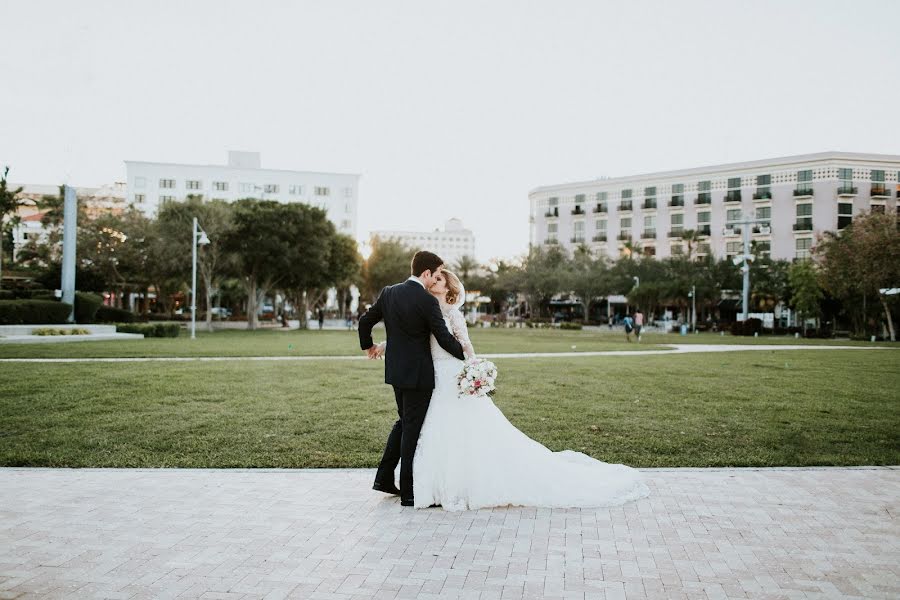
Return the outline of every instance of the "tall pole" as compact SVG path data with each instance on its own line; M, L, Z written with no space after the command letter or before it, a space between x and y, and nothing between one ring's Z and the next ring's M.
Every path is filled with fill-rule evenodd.
M742 266L743 278L742 309L742 321L746 322L748 318L750 280L750 267L748 261L750 254L750 227L751 219L744 217L742 227L743 249L743 262Z
M77 223L77 199L75 189L67 184L64 188L64 203L63 252L61 282L62 296L62 302L70 304L72 309L67 319L70 323L74 322L75 282L75 266Z
M192 230L192 279L191 302L191 339L195 339L196 321L196 298L197 276L197 247L198 225L198 219L194 216Z

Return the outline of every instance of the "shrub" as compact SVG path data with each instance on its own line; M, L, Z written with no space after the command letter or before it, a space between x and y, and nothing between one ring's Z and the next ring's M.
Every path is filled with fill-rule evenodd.
M130 323L136 321L136 316L132 311L109 306L101 305L96 314L96 321L100 323Z
M45 324L66 323L69 315L72 310L72 305L53 300L0 300L0 324L7 325L34 324Z
M15 295L13 291L11 290L0 290L0 300L11 300L15 299Z
M97 294L81 292L75 292L75 319L77 323L93 323L97 312L102 303L102 297Z
M88 335L91 333L88 329L78 328L65 329L57 328L40 328L32 330L32 335L41 336L55 336L78 335Z
M560 325L560 329L565 330L582 330L583 328L582 323L576 322L561 322Z
M762 332L762 321L757 318L750 318L743 322L737 321L731 324L730 331L732 335L747 336L752 336Z
M121 323L116 325L116 331L122 333L133 333L142 334L146 337L179 337L181 328L178 323Z

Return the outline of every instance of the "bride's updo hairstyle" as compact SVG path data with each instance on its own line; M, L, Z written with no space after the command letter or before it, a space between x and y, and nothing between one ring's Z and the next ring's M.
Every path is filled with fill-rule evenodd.
M445 277L447 289L445 298L447 303L452 306L458 301L462 288L461 280L452 272L447 270L442 270L441 273Z

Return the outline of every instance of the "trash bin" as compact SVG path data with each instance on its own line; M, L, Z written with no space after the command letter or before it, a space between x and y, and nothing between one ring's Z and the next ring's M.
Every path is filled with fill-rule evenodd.
M688 331L688 327L685 323L680 326L680 335L685 336L687 335Z

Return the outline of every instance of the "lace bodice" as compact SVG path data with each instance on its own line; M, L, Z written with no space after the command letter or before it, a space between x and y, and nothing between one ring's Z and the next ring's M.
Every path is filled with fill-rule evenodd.
M461 344L466 358L474 357L474 350L469 337L467 325L463 316L460 311L451 307L448 309L442 309L445 321L449 329L454 336ZM436 338L432 335L430 340L432 357L433 361L442 360L451 360L458 361L458 359L443 349L437 342Z

